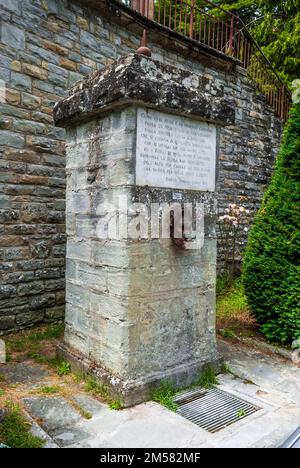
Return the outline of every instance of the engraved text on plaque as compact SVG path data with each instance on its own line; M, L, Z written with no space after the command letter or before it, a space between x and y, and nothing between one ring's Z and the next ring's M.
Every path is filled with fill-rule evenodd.
M137 129L136 168L136 184L156 187L185 189L205 191L215 191L216 138L216 127L211 124L147 109L138 108Z

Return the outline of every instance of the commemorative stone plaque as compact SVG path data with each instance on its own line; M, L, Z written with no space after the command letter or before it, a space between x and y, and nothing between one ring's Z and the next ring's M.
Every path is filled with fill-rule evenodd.
M175 115L139 108L137 114L136 174L136 184L155 187L207 191L215 191L216 152L216 129L215 125L210 124Z

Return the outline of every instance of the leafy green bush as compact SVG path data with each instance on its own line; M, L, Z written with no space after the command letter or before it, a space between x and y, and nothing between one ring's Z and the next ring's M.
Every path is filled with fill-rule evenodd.
M243 264L243 282L249 305L261 326L261 330L269 340L288 344L294 339L300 337L300 308L299 304L300 290L300 264L299 260L300 244L299 215L300 201L300 104L294 104L291 111L289 120L286 126L280 151L276 162L275 169L270 185L265 194L261 207L256 216L250 233Z

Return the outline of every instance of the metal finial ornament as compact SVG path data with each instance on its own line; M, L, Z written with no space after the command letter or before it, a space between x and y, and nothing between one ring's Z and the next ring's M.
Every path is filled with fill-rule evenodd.
M147 33L145 29L144 28L140 46L137 50L136 53L140 55L144 55L150 57L151 57L151 51L147 46Z

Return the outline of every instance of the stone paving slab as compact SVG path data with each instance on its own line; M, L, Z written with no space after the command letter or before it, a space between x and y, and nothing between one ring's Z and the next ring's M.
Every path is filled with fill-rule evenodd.
M78 394L73 397L73 399L80 407L94 416L97 416L102 413L106 411L107 411L107 405L104 404L100 402L91 396L86 394Z
M81 415L62 397L30 397L23 400L26 409L33 418L39 421L43 429L51 434L58 430L74 426L81 419Z
M234 425L230 426L225 430L214 435L214 439L218 446L226 448L241 448L254 446L259 443L263 445L265 440L266 440L272 436L272 440L269 441L269 446L278 447L299 424L300 413L300 409L299 407L293 419L289 418L288 412L284 411L280 412L275 409L263 412L261 414L257 413L255 417L249 418L245 418L243 425Z
M148 402L120 411L114 411L108 410L105 415L104 413L99 417L81 423L80 427L88 430L93 434L90 440L86 441L78 446L100 448L117 447L121 448L150 447L164 448L181 447L190 447L193 443L200 444L205 442L207 438L207 432L187 420L156 403L152 402Z
M270 418L269 423L267 427L268 431L263 437L250 446L256 448L275 448L280 447L285 440L299 427L300 423L300 410L299 405L291 405L278 409L274 414L270 414Z
M43 379L47 378L49 375L46 369L40 365L23 362L21 363L11 363L5 364L0 366L0 374L3 374L7 382L11 384L15 384L34 383L38 382L40 384Z
M27 412L27 417L30 421L32 424L31 429L31 433L36 436L44 440L45 442L43 448L60 448L58 444L54 442L54 441L50 435L43 430L39 424L38 424L33 420L32 419L28 413Z
M56 443L61 447L67 447L77 442L80 442L80 444L84 444L84 441L91 437L91 434L77 427L66 427L68 428L61 429L57 431L53 431L52 430L51 435L55 443Z
M206 431L179 415L152 401L119 411L110 410L108 406L89 395L82 393L75 394L72 398L76 404L92 414L92 418L88 420L84 418L63 397L33 397L24 399L26 409L41 425L51 437L47 442L47 446L108 448L147 447L167 448L188 447L194 448L231 447L279 447L300 424L300 405L298 401L298 393L300 378L300 369L289 362L273 356L269 356L247 348L242 348L226 342L221 342L221 349L227 363L234 375L227 373L218 376L218 387L258 406L261 410L213 434Z
M240 377L253 382L271 394L281 396L287 402L300 404L300 368L291 362L282 358L272 355L266 355L251 348L238 346L223 341L219 341L219 350L223 355L231 370Z

